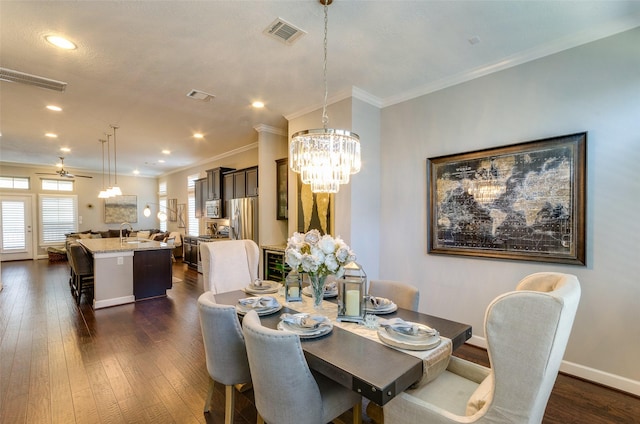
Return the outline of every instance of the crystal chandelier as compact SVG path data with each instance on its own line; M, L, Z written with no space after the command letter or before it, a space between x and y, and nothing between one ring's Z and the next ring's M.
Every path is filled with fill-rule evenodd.
M349 183L350 175L359 172L361 167L359 135L346 130L328 128L327 101L328 95L327 72L327 50L328 6L333 0L318 0L324 5L324 57L323 66L324 88L324 99L322 119L323 128L300 131L293 135L290 145L289 164L292 171L300 173L303 184L310 184L312 193L335 193L339 191L339 185Z

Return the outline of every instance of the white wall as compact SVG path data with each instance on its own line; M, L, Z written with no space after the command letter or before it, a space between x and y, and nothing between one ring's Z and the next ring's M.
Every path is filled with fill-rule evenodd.
M640 394L640 331L638 302L640 298L640 218L640 180L637 175L640 149L640 28L383 109L382 114L382 221L380 251L380 277L408 281L421 290L420 311L473 325L474 335L482 337L485 307L495 296L513 289L522 277L537 271L560 271L577 275L582 285L582 298L562 369L574 374ZM573 133L588 130L587 223L587 267L534 262L478 259L426 254L426 158Z

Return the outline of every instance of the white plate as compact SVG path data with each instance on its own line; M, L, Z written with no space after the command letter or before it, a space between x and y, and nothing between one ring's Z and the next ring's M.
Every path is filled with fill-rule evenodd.
M324 294L323 298L328 298L337 297L338 295L338 289L331 291L325 291ZM310 288L311 287L307 286L302 289L302 293L308 297L312 297L312 293Z
M386 314L394 312L398 309L398 306L394 303L387 305L383 307L375 308L371 305L371 307L369 303L366 303L365 310L366 313L377 314Z
M387 328L380 327L378 330L378 338L384 343L394 347L410 350L428 350L437 347L441 341L439 334L434 335L421 340L410 340L397 337L402 333L392 332L394 333L389 332Z
M254 308L237 303L235 306L236 310L239 315L244 315L250 311L255 310L259 316L267 315L272 314L282 309L283 306L277 301L277 305L268 307Z
M281 284L275 281L263 280L262 282L263 286L255 286L251 284L244 289L245 292L252 294L269 294L278 292L279 288L280 288Z
M331 332L333 328L333 324L329 322L329 325L324 325L315 330L310 330L312 331L301 329L295 325L291 325L285 322L280 321L277 326L278 330L296 334L302 339L307 339L320 337L325 335Z

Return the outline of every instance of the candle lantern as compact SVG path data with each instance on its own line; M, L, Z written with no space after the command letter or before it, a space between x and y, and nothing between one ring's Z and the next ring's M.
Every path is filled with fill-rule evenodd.
M300 274L295 270L291 270L287 275L285 279L285 298L286 302L302 302L302 280Z
M364 299L367 283L367 279L366 274L361 266L354 261L344 266L345 273L342 278L337 280L338 286L338 309L337 320L363 323L365 314L365 303Z

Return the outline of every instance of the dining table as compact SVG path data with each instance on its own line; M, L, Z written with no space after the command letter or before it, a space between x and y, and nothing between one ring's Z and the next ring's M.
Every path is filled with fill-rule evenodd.
M371 401L382 406L397 395L425 377L428 362L414 352L396 348L380 342L375 335L375 328L366 338L367 329L361 324L336 322L336 314L337 306L335 302L325 300L321 309L312 312L329 317L335 325L330 333L317 338L301 339L301 345L309 367L313 370L360 394ZM385 319L400 318L408 322L421 324L437 330L444 341L449 343L447 355L465 343L472 336L472 326L414 311L399 308L393 312L378 316ZM277 312L260 316L262 325L276 330L281 319L281 315L286 313L291 314L310 310L312 300L303 296L303 302L286 302L281 292L265 295L275 297L282 306ZM239 300L257 295L245 293L242 289L214 295L217 303L237 306Z

